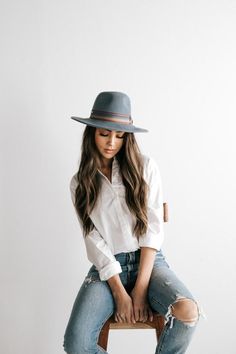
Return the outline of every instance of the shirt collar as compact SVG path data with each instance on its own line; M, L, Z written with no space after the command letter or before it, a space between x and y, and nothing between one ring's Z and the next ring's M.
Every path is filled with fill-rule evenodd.
M113 157L112 166L112 179L118 172L119 174L119 164L118 160L116 156ZM103 175L101 171L98 169L98 172Z

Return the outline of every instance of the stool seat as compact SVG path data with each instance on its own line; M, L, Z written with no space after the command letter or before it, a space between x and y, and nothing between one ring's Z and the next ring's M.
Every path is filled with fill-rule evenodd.
M156 312L154 312L153 315L153 321L140 322L136 322L135 324L124 323L116 322L113 315L106 321L100 332L98 343L104 350L107 350L108 339L109 335L109 330L112 329L155 329L156 332L157 342L159 339L164 326L165 317Z

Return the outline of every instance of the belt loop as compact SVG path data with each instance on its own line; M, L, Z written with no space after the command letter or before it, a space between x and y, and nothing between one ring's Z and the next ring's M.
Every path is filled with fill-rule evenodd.
M135 261L135 252L130 252L130 263L132 263L132 265Z

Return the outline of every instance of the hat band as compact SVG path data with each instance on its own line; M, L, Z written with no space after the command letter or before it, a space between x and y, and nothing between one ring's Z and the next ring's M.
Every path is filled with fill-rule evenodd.
M108 121L116 123L119 123L127 125L131 125L133 122L131 116L124 114L109 112L104 112L100 111L96 111L103 114L105 115L96 114L93 112L97 112L93 110L90 116L90 118L104 121Z

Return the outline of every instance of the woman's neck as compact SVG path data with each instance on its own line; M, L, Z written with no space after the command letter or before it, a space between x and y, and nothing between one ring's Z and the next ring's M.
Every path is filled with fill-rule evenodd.
M102 159L101 164L101 168L105 170L107 170L111 169L112 165L113 159Z

